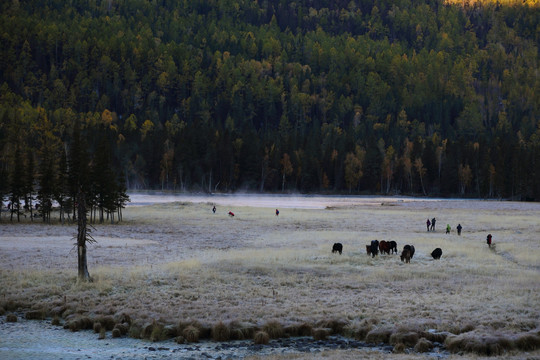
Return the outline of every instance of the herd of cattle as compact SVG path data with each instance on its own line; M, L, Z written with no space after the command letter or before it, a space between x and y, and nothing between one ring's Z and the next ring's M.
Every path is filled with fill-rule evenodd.
M397 243L394 241L376 240L372 240L370 244L366 245L366 251L368 255L375 257L379 252L384 255L384 253L388 254L392 253L393 254L398 252L397 247ZM412 245L406 244L403 249L400 257L402 262L409 263L413 257L415 252L415 247ZM332 254L338 252L341 256L343 249L343 245L340 243L334 243L332 250ZM432 257L437 260L441 258L442 254L442 248L436 248L431 254Z

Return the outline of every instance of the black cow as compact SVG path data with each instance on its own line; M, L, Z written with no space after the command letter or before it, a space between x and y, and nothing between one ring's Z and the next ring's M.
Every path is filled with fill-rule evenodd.
M404 250L409 250L410 252L410 258L412 259L414 255L415 251L415 249L413 245L408 245L408 244L404 246Z
M379 241L377 240L372 240L371 243L371 253L372 257L376 257L374 256L378 255Z
M397 253L397 245L396 241L389 241L390 247L391 252L392 250L392 254Z
M339 252L340 256L342 254L343 246L341 243L335 243L333 244L332 253Z
M440 248L436 248L431 254L434 260L435 259L440 259L442 255L442 249Z

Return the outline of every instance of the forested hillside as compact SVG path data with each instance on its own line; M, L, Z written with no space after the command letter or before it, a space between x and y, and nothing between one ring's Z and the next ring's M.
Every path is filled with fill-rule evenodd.
M239 191L410 194L540 200L540 75L539 71L540 7L536 1L512 2L444 2L437 0L284 1L224 0L155 1L137 0L36 1L10 0L0 4L0 193L7 198L46 193L50 199L75 192L78 187L113 187L118 195L124 182L129 189L167 189L218 192Z

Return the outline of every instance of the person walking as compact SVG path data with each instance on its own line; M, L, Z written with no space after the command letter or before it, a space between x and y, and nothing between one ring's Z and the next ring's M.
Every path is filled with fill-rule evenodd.
M462 228L461 224L458 224L457 228L457 232L460 237L461 233Z
M431 223L429 219L428 218L426 222L427 228L428 233L430 231L430 227Z
M279 216L279 211L277 208L275 211L275 215L278 216Z
M431 231L435 231L435 228L436 218L433 218L431 221Z
M449 224L447 224L446 230L446 234L449 234L451 230L451 228Z
M491 248L492 240L492 236L493 235L489 234L488 233L486 241L489 247Z
M212 209L213 213L216 213L216 209L215 204Z

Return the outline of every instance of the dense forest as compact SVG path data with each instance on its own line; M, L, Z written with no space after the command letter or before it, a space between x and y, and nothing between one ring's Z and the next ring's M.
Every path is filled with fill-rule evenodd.
M125 201L125 189L166 189L182 191L231 192L238 191L375 194L399 194L540 200L540 75L539 71L540 7L536 1L489 2L426 0L300 0L294 1L272 0L102 0L11 0L0 4L0 196L16 202L35 196L43 207L53 200L69 203L81 189L88 193L93 207L112 215Z

